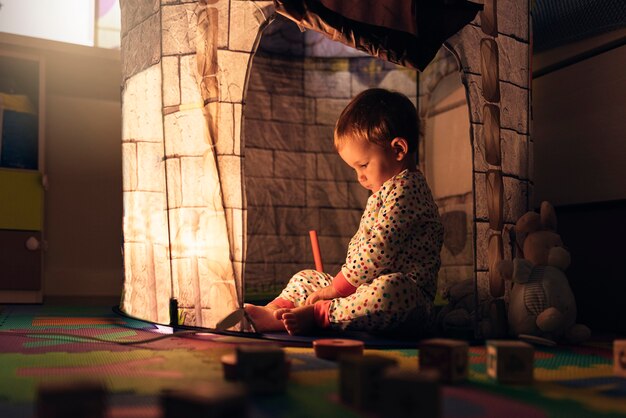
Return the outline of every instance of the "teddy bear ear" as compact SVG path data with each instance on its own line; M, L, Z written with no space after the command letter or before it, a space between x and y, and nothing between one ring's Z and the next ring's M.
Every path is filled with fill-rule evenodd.
M541 220L540 215L535 212L531 211L521 216L516 223L515 228L516 233L527 233L537 231L541 229Z
M547 201L542 201L540 210L541 224L544 229L555 231L557 230L557 220L556 213L552 205Z

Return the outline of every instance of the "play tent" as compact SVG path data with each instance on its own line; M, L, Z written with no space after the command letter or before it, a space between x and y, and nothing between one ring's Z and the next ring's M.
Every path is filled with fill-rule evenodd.
M467 220L473 241L467 246L472 262L471 272L477 303L503 297L505 287L490 266L510 254L508 233L515 220L528 209L532 189L530 125L530 59L529 2L485 0L483 5L462 1L336 1L332 0L268 1L221 0L122 2L124 245L124 286L120 309L129 315L160 323L180 322L192 326L214 328L223 317L243 306L249 243L256 231L250 229L246 174L247 163L242 131L251 132L244 118L252 60L264 30L279 13L296 22L302 30L310 30L393 63L420 69L418 107L422 118L442 79L453 71L460 71L469 113L469 137L471 144L471 197ZM286 184L274 194L297 195L297 189ZM448 59L436 59L444 42L448 51ZM474 326L476 333L481 334L479 315ZM172 312L172 299L177 301L176 311Z

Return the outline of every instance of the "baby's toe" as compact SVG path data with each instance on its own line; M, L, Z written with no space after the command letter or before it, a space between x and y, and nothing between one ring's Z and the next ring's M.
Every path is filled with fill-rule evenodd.
M283 315L287 312L291 311L290 310L286 308L278 308L280 309L276 309L273 313L273 315L276 319L281 320L283 319Z

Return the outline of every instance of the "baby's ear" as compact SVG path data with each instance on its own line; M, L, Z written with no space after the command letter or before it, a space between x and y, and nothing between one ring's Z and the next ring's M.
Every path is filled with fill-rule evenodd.
M400 159L404 158L404 156L408 154L409 146L408 142L405 138L401 137L396 137L391 141L390 145L396 156L400 158Z

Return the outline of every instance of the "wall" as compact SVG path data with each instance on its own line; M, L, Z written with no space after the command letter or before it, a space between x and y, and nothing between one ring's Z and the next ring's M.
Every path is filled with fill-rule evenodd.
M445 233L441 254L441 265L438 277L438 295L443 296L450 287L456 283L474 277L474 236L473 232L474 216L472 148L472 141L470 135L470 120L465 87L462 83L456 59L443 48L433 62L420 75L420 106L423 155L420 156L420 161L439 210ZM448 61L446 72L437 71L442 66L441 61ZM431 90L427 89L429 85L435 85Z
M315 268L308 231L317 230L325 272L336 275L344 261L349 241L357 229L369 192L358 183L354 171L341 160L333 146L333 129L339 114L352 98L367 88L380 87L402 92L415 102L417 94L416 71L404 68L372 58L309 31L302 33L293 22L278 17L263 33L258 52L252 61L244 111L245 177L248 213L248 240L245 276L246 295L249 300L278 293L291 276L300 270Z
M121 195L121 148L119 144L121 117L119 102L97 99L50 95L47 99L47 171L50 183L50 189L46 196L46 234L49 247L45 259L45 295L50 296L120 296L122 280L121 231L122 200Z
M103 50L5 34L0 34L0 48L25 53L43 55L46 63L45 84L46 97L45 150L45 169L49 182L49 188L45 195L45 238L49 246L44 255L44 300L71 298L91 300L95 297L110 300L119 299L122 285L121 228L122 209L121 178L121 116L119 90L121 76L119 51Z
M567 271L568 278L577 300L579 321L591 327L593 332L626 333L626 314L623 308L623 296L626 292L626 268L622 258L626 251L626 242L623 238L626 234L626 188L623 180L626 176L626 125L623 120L626 113L626 73L622 70L626 64L626 46L610 48L620 38L622 45L626 30L620 30L547 51L534 57L535 77L533 83L533 131L536 181L534 207L537 208L542 200L547 200L555 205L559 223L558 230L572 256L572 261Z
M623 120L626 113L626 72L622 71L626 64L626 45L599 54L593 50L609 43L615 38L626 35L626 30L599 36L595 38L543 53L535 57L535 70L543 72L551 66L567 64L568 60L584 54L590 54L588 58L580 60L576 59L570 64L534 79L533 84L533 136L535 140L536 207L543 200L549 199L554 205L564 205L626 199L626 187L622 184L626 174L625 156L626 152L626 125Z

